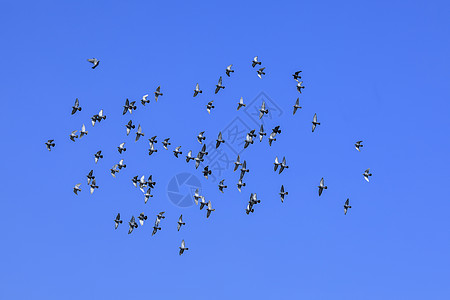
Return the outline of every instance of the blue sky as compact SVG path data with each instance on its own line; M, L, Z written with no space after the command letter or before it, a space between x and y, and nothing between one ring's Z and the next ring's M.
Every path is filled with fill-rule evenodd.
M74 3L50 1L3 2L0 16L3 64L0 72L3 112L0 219L1 237L0 299L108 299L125 297L203 299L449 299L450 263L448 173L450 147L449 60L449 4L445 1L350 1L292 2L245 1L212 2L78 1ZM205 179L184 157L188 150L201 150L195 135L204 130L209 144L220 131L238 126L258 129L260 123L251 116L252 109L235 111L239 97L258 106L263 96L269 104L270 114L262 118L267 131L280 124L282 132L270 148L266 139L250 146L241 155L250 170L241 193L235 188L239 174L230 168L213 172L216 178ZM168 183L181 172L191 174L201 182L202 192L216 209L208 220L197 206L178 207L168 196ZM145 94L152 94L159 84L165 96L122 117L124 99L138 100ZM142 193L130 183L133 175L152 175L157 183L152 200L144 204ZM135 144L134 135L126 136L124 126L131 119L142 126L145 136ZM146 224L127 235L127 221L142 212L150 217ZM272 170L275 156L285 156L290 167L280 175ZM100 188L90 196L85 175L93 168ZM151 225L159 211L167 211L160 232L151 237ZM250 193L256 192L261 202L250 216L244 212ZM250 62L257 54L268 74L260 80ZM71 130L79 130L84 122L89 134L74 143L68 139ZM303 69L304 91L299 95L291 73ZM108 119L92 128L89 118L103 108ZM128 167L112 178L108 170L123 157ZM227 142L219 148L233 160L240 148ZM148 137L158 135L157 153L147 156ZM328 188L319 199L316 187L323 176ZM76 97L84 110L71 117L70 112ZM226 88L214 96L214 86L221 75ZM119 211L125 223L115 231L113 219ZM282 183L289 193L282 204L277 193ZM321 125L311 134L311 119L316 112ZM180 257L177 250L183 238L190 250ZM95 57L102 61L95 71L85 59ZM292 106L298 96L303 107L292 117ZM172 138L170 151L163 150L160 143L166 137ZM177 233L176 222L181 213L187 225ZM54 138L57 146L49 153L43 142ZM105 158L95 165L93 153L102 149ZM197 81L204 92L196 98L191 97ZM354 142L361 139L365 142L361 154L354 149ZM365 182L361 173L371 167L371 183ZM219 178L229 186L222 195L217 188ZM71 190L76 183L82 183L82 192L76 197ZM349 197L352 207L345 217L342 205ZM181 144L182 158L176 159L171 150ZM125 141L128 151L121 155L115 148ZM209 116L204 106L213 99L215 107ZM236 72L226 78L225 67L231 63Z

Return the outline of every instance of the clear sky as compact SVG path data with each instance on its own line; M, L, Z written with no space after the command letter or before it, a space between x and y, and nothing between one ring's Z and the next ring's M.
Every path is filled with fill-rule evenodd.
M199 299L450 299L449 179L450 151L449 1L204 1L195 3L174 1L2 1L0 13L1 39L0 97L3 108L0 189L0 299ZM184 158L189 149L196 154L201 148L195 137L204 130L213 174L208 180ZM242 130L258 129L262 121L267 131L280 124L282 132L272 146L258 140L241 153ZM152 174L156 184L153 196L146 205L142 193L131 184L131 177ZM216 210L209 217L186 197L197 185ZM235 187L239 176L227 162L235 159L238 152L249 168L241 194ZM122 108L126 98L138 101L146 93L152 102L123 117ZM128 235L128 220L142 212L149 216L146 224ZM126 136L125 124L130 120L142 126L145 136L135 143L135 133ZM274 156L285 157L290 168L279 174L273 171ZM154 218L159 211L167 212L160 232L151 237ZM85 175L93 168L99 188L90 196ZM260 80L250 62L257 54L267 74ZM270 111L260 122L253 114L264 98ZM305 88L300 96L291 74L301 69ZM73 143L69 138L71 130L80 130L84 122L89 134ZM251 192L261 200L251 215L244 213ZM108 170L122 158L128 166L113 178ZM92 127L89 119L102 108L108 119ZM158 135L157 152L148 157L148 137ZM221 130L225 140L216 153L211 145ZM319 198L316 187L323 176L328 189ZM75 97L79 99L83 111L70 115ZM214 88L220 75L226 88L214 95ZM164 94L156 104L152 95L159 84ZM124 223L114 231L114 217L120 211ZM282 183L289 193L282 204L278 194ZM311 121L315 112L321 124L312 134ZM43 142L53 138L57 146L49 153ZM180 213L187 224L177 233L176 224ZM101 62L94 71L86 59L96 57ZM292 107L299 96L302 108L293 117ZM183 238L189 250L179 257L178 249ZM192 95L197 81L204 93L193 99ZM373 176L368 184L361 174L369 167ZM171 151L180 144L183 155L177 160ZM104 158L95 165L93 154L102 149ZM216 186L222 178L228 187L222 195ZM248 104L246 109L235 111L240 97ZM345 216L342 205L349 197L352 207ZM170 136L170 151L163 150L161 141ZM126 141L127 152L119 155L116 146ZM71 188L79 182L83 191L76 197ZM363 139L364 148L358 153L352 144ZM235 72L228 79L224 69L231 63ZM213 99L215 107L209 115L205 105ZM184 174L190 179L177 191Z

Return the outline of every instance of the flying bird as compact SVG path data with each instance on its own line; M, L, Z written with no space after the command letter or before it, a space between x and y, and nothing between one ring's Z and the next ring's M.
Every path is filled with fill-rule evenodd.
M208 219L212 211L214 211L216 210L212 208L212 204L211 201L208 201L207 208L207 217Z
M300 73L303 71L297 71L291 76L293 76L296 81L298 80L296 79L301 79Z
M195 163L195 168L197 169L199 167L200 163L204 161L202 154L201 155L200 151L194 159Z
M234 170L235 172L238 168L238 167L242 165L242 163L240 163L240 157L238 154L237 159L234 163Z
M202 93L202 90L199 89L199 84L197 83L195 88L193 97L195 97L200 93Z
M135 187L137 187L137 185L139 182L138 176L134 176L132 179L132 182Z
M154 136L149 139L149 143L152 144L157 143L157 139L156 141L157 136Z
M80 132L79 138L82 138L83 136L88 134L88 130L87 132L85 126L83 123L82 128Z
M90 185L92 180L96 178L95 177L93 174L93 170L90 170L90 171L86 177L87 177L87 178L88 183L86 184Z
M93 64L92 69L94 69L98 66L100 61L98 59L94 58L90 59L87 59L87 61Z
M362 142L364 141L357 141L355 144L355 149L359 151L360 153L360 148L363 147Z
M237 110L238 110L242 107L246 107L246 104L244 104L243 99L243 97L241 97L238 103L238 105Z
M275 141L276 141L276 133L274 132L272 132L269 137L269 146L271 146L272 142Z
M117 148L118 148L118 152L121 154L123 151L127 151L126 150L125 146L124 148L125 142L121 143Z
M349 199L348 197L344 205L344 214L346 215L349 208L351 208L351 206L349 204Z
M245 174L245 173L249 172L249 169L246 168L246 161L245 159L241 167L240 172L241 170L241 176L240 174L241 180Z
M117 168L118 166L116 163L110 170L112 176L115 177L116 177L115 174L116 173L120 172L119 171Z
M187 163L191 160L195 160L194 156L193 158L192 155L192 150L190 150L187 155L186 157L186 161Z
M70 139L74 142L76 141L73 139L78 138L78 135L76 135L77 130L76 130L72 131L72 132L70 136Z
M182 225L186 225L185 224L182 219L182 214L181 214L177 223L177 230L179 231Z
M185 243L184 238L181 243L181 247L179 247L180 251L179 249L179 255L182 255L183 254L185 250L189 250L189 248L185 247Z
M74 106L72 106L72 113L70 114L74 115L77 111L81 111L83 109L79 106L79 102L78 98L76 98Z
M253 69L256 65L261 65L261 62L258 61L258 56L256 56L253 58L252 65Z
M155 226L153 228L152 236L157 233L158 230L161 230L161 227L157 227L159 226L155 224Z
M273 133L277 134L281 134L280 126L275 126L272 130Z
M102 122L100 121L106 119L106 115L103 115L103 109L101 109L100 112L92 117L91 116L91 120L92 126L94 126L96 122Z
M152 195L151 194L151 188L148 188L145 194L144 195L145 199L144 200L145 205L151 196L152 197L154 196Z
M213 103L213 101L211 101L207 104L206 109L207 107L207 112L210 114L211 109L216 107L212 105Z
M143 96L141 100L140 100L142 105L145 106L146 103L150 103L150 101L151 100L147 99L149 95L147 94Z
M90 193L93 194L93 193L96 188L98 189L98 186L96 184L96 180L97 179L93 178L90 185Z
M180 151L181 146L177 146L179 147L176 147L174 151L173 150L174 156L178 158L178 155L182 155L182 151Z
M239 178L238 184L237 182L237 187L239 191L240 192L241 192L241 188L244 186L246 186L246 183L243 183L241 178L240 180Z
M206 166L202 172L204 177L207 179L208 179L208 175L211 175L212 171L210 169L209 171L209 166Z
M299 98L297 98L297 99L293 107L294 107L293 111L293 115L295 115L296 111L298 110L296 109L300 109L303 107L299 106Z
M218 137L216 140L216 150L220 145L221 143L225 143L225 142L222 138L222 134L223 133L219 132Z
M171 145L170 141L169 143L170 138L166 138L162 143L163 144L163 148L166 150L168 150L167 146Z
M373 176L372 175L370 172L370 168L368 168L368 170L367 168L363 174L364 178L367 182L369 182L369 176Z
M99 151L98 152L94 154L95 163L97 163L99 159L103 158L102 152L101 150Z
M120 217L120 213L118 213L114 221L115 223L115 229L117 229L120 223L121 225L122 223L122 221Z
M201 197L199 193L199 189L198 187L195 191L193 196L195 204L198 205L198 201Z
M141 126L139 123L138 128L136 133L136 137L135 142L137 142L141 136L144 136L144 132L143 134Z
M200 209L201 211L204 207L205 205L206 207L207 203L204 196L200 196L201 201L200 204Z
M156 184L156 182L152 180L152 175L149 175L148 179L147 180L147 185L152 188L154 188L154 187Z
M132 124L132 120L131 120L125 125L127 129L127 136L128 136L132 128L133 129L135 128L135 125Z
M230 73L232 73L235 71L231 69L232 65L231 63L228 67L227 65L226 71L226 75L229 77L230 77Z
M164 212L160 212L157 216L157 220L156 218L155 224L156 226L159 225L161 220L165 218L164 213L166 212L162 211Z
M279 161L277 156L276 156L274 164L274 171L276 172L278 168L278 166L281 166L281 163Z
M317 120L317 114L315 114L313 118L312 125L313 123L312 127L312 131L313 133L316 127L316 125L320 125L319 121L318 123Z
M135 218L133 215L129 222L129 229L128 234L131 234L134 228L138 228L138 224L135 222Z
M208 152L206 152L206 144L203 144L203 145L200 151L199 152L201 155L202 158L204 155L208 155Z
M263 101L262 104L261 108L259 110L259 119L261 119L262 118L264 114L268 114L268 109L265 108L265 101Z
M51 139L46 142L45 143L46 147L48 151L51 151L51 147L54 147L55 145L54 141L55 140Z
M118 167L121 171L122 168L126 168L126 164L124 164L124 160L122 159L121 159L118 164Z
M217 94L220 89L224 89L226 87L222 85L222 77L221 75L218 81L218 84L216 85L215 94Z
M302 85L303 81L301 81L295 80L298 82L297 85L297 91L300 93L302 93L302 89L306 88Z
M327 186L324 185L324 180L323 177L320 181L318 188L319 190L318 189L319 193L319 195L320 197L323 191L323 189L327 189Z
M265 75L264 69L266 68L264 66L262 69L261 67L258 71L257 69L257 76L261 79L262 79L262 75Z
M206 132L204 131L203 131L199 133L197 137L198 142L202 144L202 141L206 139L207 138L202 135Z
M77 196L79 191L80 193L81 191L81 187L80 189L81 183L79 183L75 185L73 189L74 192Z
M159 85L154 93L155 95L155 99L156 103L158 101L158 97L161 96L163 96L163 93L160 92L160 87Z
M225 185L224 184L224 180L226 179L222 179L219 183L218 188L219 186L219 190L223 193L223 189L228 187Z
M136 110L137 106L135 104L136 101L129 102L129 99L127 98L124 106L123 115L125 115L127 111L131 113L129 114L132 114L132 111L135 110Z
M286 168L286 169L290 167L286 164L286 160L284 156L280 165L279 173L280 175L282 171Z
M143 211L138 217L140 225L142 226L144 225L144 221L147 220L147 217L144 213Z
M245 140L244 149L247 148L249 144L253 144L254 140L253 142L253 138L251 134L249 133L248 133Z
M286 195L288 195L288 192L284 190L284 185L282 185L280 190L280 194L279 192L281 199L282 204L284 201L285 194Z
M262 141L264 135L265 137L266 133L264 131L263 125L261 123L259 134L260 142Z

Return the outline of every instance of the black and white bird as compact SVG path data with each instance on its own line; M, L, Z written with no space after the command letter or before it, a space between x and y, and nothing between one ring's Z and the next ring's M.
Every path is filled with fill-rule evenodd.
M247 205L246 210L245 208L246 214L252 213L254 212L253 205L250 201Z
M250 145L248 144L253 144L254 140L253 142L253 135L250 133L249 132L246 136L244 147L244 149L248 147Z
M297 91L300 93L302 93L302 89L306 88L302 85L303 81L300 81L296 80L297 82Z
M101 109L98 114L94 115L91 119L92 126L94 126L96 122L100 122L105 119L106 119L106 115L103 115L103 109Z
M296 80L301 79L300 73L303 71L297 71L292 75L295 80L298 81Z
M139 187L142 193L143 192L144 194L144 188L147 187L147 181L145 179L145 175L142 175L139 181Z
M80 132L79 138L82 138L83 136L88 134L88 130L87 132L85 125L83 123L82 128Z
M202 170L203 176L207 179L208 179L208 175L210 175L213 173L211 172L213 171L209 170L209 166L205 166L207 167L204 167L203 172Z
M219 131L218 138L216 140L216 150L220 145L221 143L225 143L225 142L222 137L222 133L220 132Z
M96 178L95 177L93 174L93 170L90 170L90 171L86 177L87 177L87 184L90 185L92 180Z
M97 179L93 178L90 184L90 192L92 195L95 189L98 189L98 186L96 184L96 180Z
M200 201L201 199L200 204L200 209L201 211L204 207L205 205L206 207L207 203L204 196L200 196Z
M202 198L201 197L199 193L199 189L198 187L195 191L193 196L195 204L198 205L198 200Z
M227 76L230 77L230 73L232 73L235 71L231 69L232 65L231 63L229 66L228 65L225 71Z
M147 180L147 184L150 188L154 188L156 184L156 183L157 182L152 180L152 175L149 175L148 179Z
M144 197L144 203L146 204L148 202L149 198L153 197L153 195L151 193L151 187L150 189L149 187L144 195L145 199Z
M90 59L87 59L87 61L93 64L92 69L94 69L98 66L100 61L98 59L94 58Z
M218 93L220 89L224 89L226 87L222 85L222 77L221 75L216 86L215 93L216 94Z
M127 111L131 114L133 110L136 110L137 106L136 108L135 101L129 102L129 101L128 97L125 102L125 106L124 104L123 109L124 107L123 111L123 115L125 115Z
M224 193L223 189L228 187L225 185L224 184L224 180L226 179L222 179L219 183L218 188L219 186L219 190L223 193Z
M131 234L133 230L133 229L138 228L138 224L135 222L135 218L136 217L132 216L129 222L129 229L128 234Z
M240 170L241 172L240 178L242 179L246 172L247 173L249 172L249 169L246 168L246 161L245 159L242 165Z
M142 105L145 106L146 103L150 103L150 101L151 100L147 99L149 95L147 94L143 96L141 100L140 100Z
M81 191L81 187L80 189L81 183L79 183L75 185L73 189L74 192L77 196L79 191L80 193Z
M195 160L195 159L192 155L192 150L190 150L186 156L186 160L187 164L190 160Z
M138 128L136 133L136 137L135 142L137 142L141 136L144 136L144 132L143 134L141 126L139 123Z
M237 110L238 110L242 107L246 107L246 104L244 104L243 99L243 97L241 97L238 103L238 105Z
M238 184L237 182L237 187L239 191L240 192L241 192L241 188L247 185L246 184L246 183L243 182L242 179L239 179Z
M126 150L125 146L124 148L125 142L121 143L117 148L118 148L118 152L121 153L124 151L126 151Z
M79 104L79 101L77 97L74 104L74 106L72 106L72 113L70 114L74 115L77 111L81 111L82 109Z
M207 112L210 114L211 109L216 107L214 106L213 105L213 101L212 101L208 102L208 103L206 107L207 108Z
M284 156L280 165L279 173L280 175L282 171L286 168L286 169L290 167L286 164L286 160Z
M203 143L201 142L207 138L202 135L206 132L204 131L203 131L199 133L197 137L198 142L201 144Z
M78 135L76 135L77 131L78 130L73 130L75 131L72 131L69 138L74 142L75 142L75 138L78 138Z
M345 200L344 209L344 214L346 215L349 208L351 208L351 206L349 204L349 198L347 198L346 202Z
M176 150L173 150L174 156L178 158L178 155L182 155L182 151L180 151L181 146L179 146L174 149Z
M281 134L281 131L280 126L275 126L272 130L273 133L277 134Z
M163 93L160 92L161 87L159 85L154 93L155 97L155 100L157 103L159 96L163 96Z
M288 195L288 192L284 190L284 185L282 185L280 190L280 194L279 192L281 199L282 204L284 201L285 194L286 195Z
M370 168L369 168L365 170L363 174L364 178L368 183L369 181L369 177L373 175L370 173Z
M324 180L325 179L321 178L318 188L319 195L320 197L324 189L327 189L327 186L324 185Z
M295 115L296 111L298 110L296 109L300 109L303 107L299 106L299 98L297 98L297 99L293 107L294 107L293 111L293 115Z
M120 172L119 171L117 168L118 168L118 166L116 163L110 170L112 176L115 177L116 177L115 174L116 173Z
M155 144L153 143L157 143L157 139L156 141L157 136L154 136L150 138L149 141L150 145Z
M115 223L115 229L117 229L119 225L120 223L121 225L123 221L121 220L120 213L118 213L114 221Z
M165 218L164 214L165 212L163 211L161 212L157 215L157 220L156 218L155 224L156 226L160 224L161 220Z
M212 211L214 211L216 210L212 208L212 204L211 201L208 201L207 208L207 217L208 219Z
M163 140L162 144L164 149L167 150L169 149L167 147L172 144L169 142L170 138L167 138Z
M96 164L97 163L99 159L103 158L102 152L101 150L97 152L94 154L94 158Z
M263 125L261 123L259 134L260 142L262 141L264 135L265 137L266 133L264 131Z
M317 114L315 114L313 118L312 125L312 131L313 133L316 127L316 125L320 125L319 121L318 123L317 120Z
M142 226L144 225L144 221L147 220L147 217L144 213L143 211L138 217L140 225Z
M274 132L273 131L270 135L268 141L269 139L269 146L271 146L272 142L275 141L276 141L276 133Z
M180 251L179 249L179 255L182 255L183 254L185 250L189 250L189 248L185 247L185 243L184 238L181 243L181 246L179 247Z
M274 171L276 172L279 166L281 166L281 163L279 161L277 156L276 156L274 164Z
M45 143L46 147L48 151L51 151L51 147L54 147L55 145L54 141L55 140L51 139L46 142Z
M264 73L265 67L262 67L264 68L259 68L261 69L257 70L257 76L261 79L262 79L262 75L265 75L265 71Z
M202 90L200 90L199 85L197 82L194 92L193 97L195 97L200 93L202 93Z
M264 114L268 114L268 109L266 109L265 105L265 101L263 101L260 109L259 110L259 119L261 119L262 118Z
M127 132L127 137L131 131L131 129L134 129L135 127L136 126L132 124L132 120L131 120L124 126L126 126Z
M134 176L132 179L132 182L135 187L137 187L137 185L139 182L138 176Z
M238 154L236 161L234 163L234 170L235 172L238 168L238 167L242 165L242 163L240 161L240 157Z
M355 149L359 151L360 152L361 151L360 148L363 147L362 142L364 141L357 141L355 144Z
M201 155L202 158L204 155L208 155L208 152L206 152L206 144L203 144L203 145L200 151L199 152Z
M182 225L186 225L185 224L182 219L182 214L181 214L178 220L177 225L177 231L179 231Z
M126 168L126 164L124 164L124 159L121 159L118 164L118 167L121 171L122 168Z
M157 227L159 226L155 224L153 228L152 235L152 236L157 233L158 230L161 230L161 227Z
M253 69L256 65L261 65L261 62L258 61L258 56L255 56L252 61L252 65Z
M195 163L195 168L197 169L199 167L200 163L204 161L203 156L200 151L194 159Z

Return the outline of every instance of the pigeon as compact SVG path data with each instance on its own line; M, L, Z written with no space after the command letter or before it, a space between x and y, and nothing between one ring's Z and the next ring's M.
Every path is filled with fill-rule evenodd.
M179 250L179 255L182 255L183 254L185 250L189 250L190 249L185 247L185 243L184 238L181 243L181 247L179 247L180 251Z
M201 162L205 161L204 160L202 157L201 153L200 152L196 155L198 156L194 158L195 164L195 168L197 169Z
M293 76L296 81L298 80L296 79L301 79L301 76L299 74L303 71L297 71L291 76Z
M98 66L100 61L98 59L94 58L90 59L87 59L87 61L93 64L92 69L94 69Z
M182 214L181 214L177 223L177 230L179 231L182 225L186 225L185 224L182 219Z
M149 95L147 94L143 96L141 100L140 100L142 105L145 106L146 103L150 103L150 100L147 99Z
M179 147L176 147L174 151L173 150L174 156L178 158L178 155L182 155L182 151L180 151L181 146L177 146Z
M226 71L226 75L229 77L230 77L230 73L232 73L235 71L231 69L232 65L231 63L228 67L227 65Z
M276 139L276 137L275 139L276 133L274 132L272 132L269 137L269 146L271 146L272 142L277 140Z
M160 92L160 87L159 85L154 93L155 95L155 99L156 103L158 101L158 97L161 96L163 96L163 93Z
M234 163L234 170L235 172L238 168L238 167L242 165L242 163L240 163L240 157L238 154L237 159Z
M299 98L297 98L297 99L294 106L292 107L294 107L293 111L293 115L295 115L295 114L297 110L297 109L301 109L303 107L299 106Z
M320 197L323 191L323 189L327 189L327 186L324 185L324 180L323 177L320 181L318 188L319 190L318 189L319 193L319 195Z
M238 105L237 110L238 110L242 107L246 107L246 104L243 103L243 97L241 97L238 103Z
M246 161L245 159L241 167L241 168L240 172L241 170L241 180L245 174L245 173L249 172L249 169L246 168Z
M144 225L144 221L147 220L147 217L144 213L143 211L138 217L140 225L142 226Z
M208 179L208 175L211 175L212 171L210 169L209 171L209 166L206 166L202 172L205 178Z
M250 201L247 206L245 212L246 210L246 214L249 214L250 212L252 213L254 212L253 205Z
M265 101L263 101L262 104L261 108L259 110L259 119L261 119L262 118L264 114L268 114L268 109L265 108Z
M349 204L349 199L348 197L344 205L344 214L346 215L347 212L350 207L351 209L351 206Z
M150 197L153 197L153 195L151 195L151 188L148 188L145 194L144 195L145 198L144 203L146 204Z
M203 135L205 131L202 131L202 133L201 131L197 137L198 142L201 144L202 144L202 140L204 140L207 138L203 136Z
M221 75L218 81L218 84L216 85L215 94L217 94L220 89L224 89L226 87L222 85L222 77Z
M281 134L280 126L277 126L273 128L272 131L273 133L277 134Z
M194 193L193 197L194 197L195 204L198 205L198 201L201 197L199 193L199 189L197 188Z
M277 156L276 156L274 164L274 171L276 172L278 168L278 166L281 166L281 163L279 161Z
M90 184L93 179L95 179L95 176L93 174L93 170L90 170L90 171L87 176L86 175L88 181L88 185L90 185Z
M238 184L237 182L237 187L239 191L240 192L241 192L241 188L244 186L246 186L246 183L243 183L241 178L240 180L239 178Z
M164 213L166 212L162 211L164 212L160 212L157 216L157 220L156 218L155 224L156 226L159 225L160 221L165 218Z
M154 187L156 184L156 182L152 180L152 175L150 175L147 180L147 184L150 188L154 188Z
M251 134L247 134L245 141L244 148L244 149L248 147L249 144L253 144L253 139Z
M132 124L132 120L131 120L125 125L127 129L127 136L128 136L132 128L133 129L135 128L135 125Z
M317 120L317 114L315 114L313 118L312 125L313 123L312 127L312 131L313 133L316 127L316 125L320 125L319 121L318 123Z
M117 169L118 165L116 163L110 170L112 176L115 177L116 177L115 174L116 173L120 171Z
M357 141L355 144L355 149L359 151L360 153L360 148L363 147L362 142L364 141Z
M220 191L223 193L223 189L228 187L225 185L224 184L224 180L226 179L224 179L220 181L218 186Z
M149 141L150 145L154 143L157 143L156 137L158 136L154 136L150 138Z
M262 75L265 75L264 69L266 68L264 66L262 69L261 67L258 71L257 69L257 76L261 79L262 79Z
M91 118L92 126L94 126L96 122L102 122L100 121L106 119L106 116L103 115L103 109L101 109L100 112L92 117Z
M186 158L186 162L189 162L191 160L195 160L194 156L193 158L192 155L192 150L190 150L187 155Z
M201 201L200 204L200 210L201 210L203 209L206 204L207 206L207 201L206 203L205 198L204 196L200 196Z
M123 163L123 161L125 160L121 159L118 164L118 167L119 169L126 168L126 164Z
M136 133L136 137L135 142L137 142L141 136L144 136L144 132L143 134L141 126L139 123L138 128Z
M264 131L263 125L261 123L259 134L260 142L262 141L264 135L265 137L266 133Z
M73 139L78 138L78 135L76 135L77 130L76 130L72 131L72 132L70 136L70 139L74 142L76 141Z
M212 105L213 103L213 101L211 101L207 104L206 109L207 107L207 112L210 114L211 109L216 107Z
M199 89L199 84L197 83L195 88L193 97L195 97L200 93L202 93L202 90Z
M225 142L222 138L222 134L223 133L219 132L218 137L216 140L216 150L220 145L221 143L225 143Z
M370 168L368 168L368 170L367 168L363 174L364 178L368 183L369 181L369 176L373 176L372 175L369 171L370 171Z
M121 225L123 221L122 221L120 217L120 213L118 213L114 221L115 223L115 229L117 229L120 223Z
M81 183L79 183L75 185L73 189L74 192L77 196L79 191L80 193L81 191L81 187L80 189Z
M258 56L256 56L253 58L252 65L253 69L256 65L261 65L261 62L258 61Z
M132 182L135 187L137 187L138 181L139 183L138 176L134 176L132 179Z
M83 109L79 106L79 102L78 98L76 98L74 106L72 106L72 113L70 114L74 115L77 111L81 111Z
M93 178L90 185L90 193L92 194L96 188L98 188L97 184L96 186L96 182L95 178Z
M118 152L121 153L124 151L126 151L126 150L125 146L124 148L125 142L121 143L117 148L118 148Z
M85 126L83 123L82 128L80 132L79 138L82 138L83 136L88 134L88 130L87 132Z
M170 138L166 138L162 143L163 144L163 148L166 150L168 150L167 146L171 145L170 141L169 143Z
M128 234L131 234L134 228L138 228L138 224L135 222L135 218L133 215L131 219L129 222L129 229Z
M286 160L284 156L283 159L280 165L279 173L280 175L282 171L286 168L286 169L290 167L286 164Z
M51 140L48 140L45 144L48 151L51 151L51 147L54 147L55 145L54 140L50 139Z
M161 227L158 227L155 223L155 226L153 228L152 236L157 233L158 230L161 230Z
M199 153L201 154L201 157L205 156L203 155L208 155L208 152L206 152L206 144L203 144L203 145Z
M132 114L132 111L135 110L136 110L137 106L135 104L136 101L129 102L128 98L127 98L124 106L123 115L125 115L127 111L131 113L129 114Z
M253 204L257 204L261 202L262 201L257 199L257 194L255 193L251 193L250 200L249 202Z
M282 204L284 202L284 198L286 194L287 196L288 194L287 190L285 193L284 186L282 185L280 190L280 194L279 192L281 199Z
M207 208L207 217L208 219L212 211L214 211L216 210L212 208L212 204L211 201L208 201Z
M148 186L147 185L147 181L145 179L145 175L142 175L142 176L139 181L139 186L140 190L144 193L144 187Z
M296 80L297 82L297 91L300 93L302 93L302 89L306 88L302 85L303 81L300 81Z

